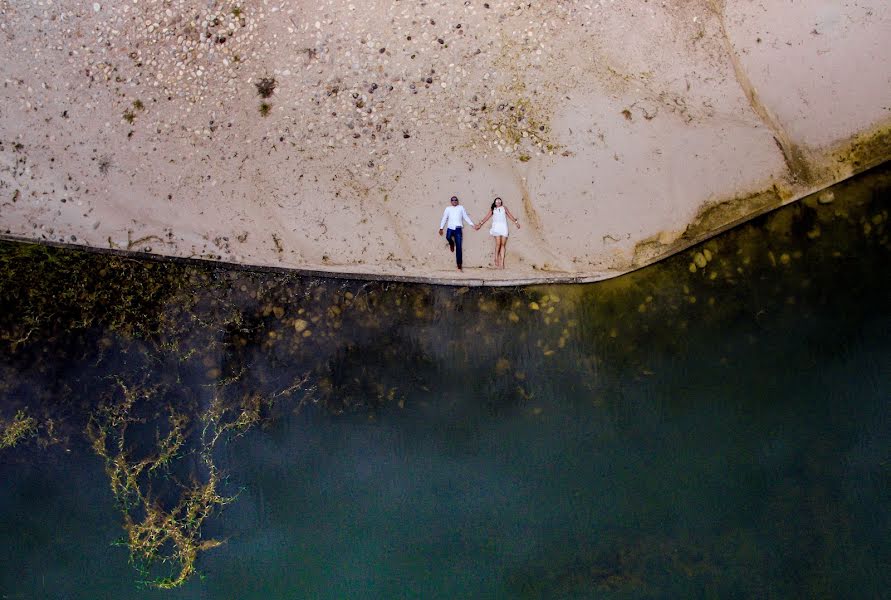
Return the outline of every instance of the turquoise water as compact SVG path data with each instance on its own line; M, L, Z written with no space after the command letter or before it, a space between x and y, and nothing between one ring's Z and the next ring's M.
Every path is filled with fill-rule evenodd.
M0 415L8 425L19 411L34 422L15 446L0 450L0 581L3 598L420 598L883 597L891 584L891 329L888 220L891 174L887 167L837 187L829 205L810 198L649 269L601 285L475 290L326 280L190 266L141 263L69 251L3 246ZM225 542L197 553L194 573L170 591L151 584L181 571L177 560L131 564L124 525L143 521L151 504L170 512L186 493L218 476L217 491L231 502L214 505L195 539ZM151 461L127 493L110 485L112 472L95 443L99 430L106 432L101 452L132 467L141 457ZM183 422L181 445L164 446L173 413ZM164 461L157 460L161 447L176 447ZM169 543L156 554L171 557Z

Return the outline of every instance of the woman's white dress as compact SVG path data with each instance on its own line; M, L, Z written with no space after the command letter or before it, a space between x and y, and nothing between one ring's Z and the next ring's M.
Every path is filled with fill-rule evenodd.
M490 235L506 237L508 236L508 229L507 220L504 206L500 206L493 209L492 224L490 230Z

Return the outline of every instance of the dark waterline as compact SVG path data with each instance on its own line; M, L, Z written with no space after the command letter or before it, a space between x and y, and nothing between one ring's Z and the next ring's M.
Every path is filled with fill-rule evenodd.
M0 414L8 447L0 449L0 593L6 598L409 598L882 597L891 584L891 309L888 226L891 168L884 167L835 187L830 196L808 198L648 269L602 284L487 290L325 280L154 263L32 246L0 244ZM169 539L149 561L126 532L161 532L145 525L184 506L207 508L206 518L183 518L172 529L189 549L215 539L225 543L195 551L195 572L170 591L152 587L180 576L184 564ZM130 487L113 479L134 472Z

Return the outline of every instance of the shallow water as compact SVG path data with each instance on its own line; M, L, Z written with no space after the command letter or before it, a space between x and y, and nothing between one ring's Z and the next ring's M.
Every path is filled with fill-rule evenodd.
M0 450L0 586L4 598L293 598L882 597L891 583L886 567L891 561L891 297L888 228L891 169L886 167L836 187L830 204L811 197L648 269L602 284L483 290L327 280L129 259L18 245L0 245L0 412L8 447ZM170 538L146 556L147 537L127 538L127 534L172 531L193 554L194 573L183 574L184 562ZM168 527L148 527L166 515Z

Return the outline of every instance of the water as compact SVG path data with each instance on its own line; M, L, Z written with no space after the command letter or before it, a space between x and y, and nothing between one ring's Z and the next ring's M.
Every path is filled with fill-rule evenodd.
M136 261L92 254L9 245L0 246L0 376L0 419L21 434L0 453L0 591L5 598L416 598L883 597L889 587L891 554L891 334L888 220L891 169L883 168L835 188L831 204L811 197L649 269L599 285L476 290L339 281Z

